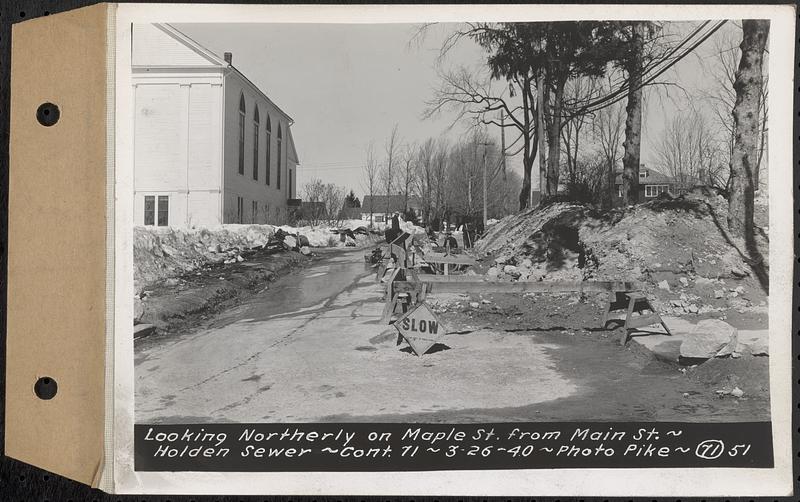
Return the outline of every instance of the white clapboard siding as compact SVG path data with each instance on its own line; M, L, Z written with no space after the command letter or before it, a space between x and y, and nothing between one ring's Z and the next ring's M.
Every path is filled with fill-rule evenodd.
M220 85L200 84L193 84L190 88L188 144L188 190L219 190L221 175L221 116L220 105L222 90Z
M135 87L134 169L136 190L186 190L186 177L187 133L184 118L187 112L187 101L184 96L188 91L188 87L175 84L158 84L156 85L140 85Z

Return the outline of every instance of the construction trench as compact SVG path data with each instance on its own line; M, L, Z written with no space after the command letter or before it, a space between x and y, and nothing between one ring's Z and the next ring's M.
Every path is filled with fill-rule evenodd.
M640 208L608 220L595 220L578 207L563 205L499 222L469 253L447 253L426 242L423 234L412 237L401 267L389 267L377 283L378 268L364 262L374 248L316 250L313 259L269 283L268 289L240 297L236 303L188 328L147 337L136 341L136 422L173 423L227 421L325 422L348 421L453 422L606 420L661 421L730 421L769 420L769 391L766 293L741 260L711 234L713 218L685 208ZM409 313L422 304L429 313L420 314L427 336L435 319L438 335L428 347L418 344L421 356L395 326L413 326ZM659 317L646 325L629 322L643 314ZM687 218L686 225L675 225L676 218ZM245 268L241 262L228 268Z

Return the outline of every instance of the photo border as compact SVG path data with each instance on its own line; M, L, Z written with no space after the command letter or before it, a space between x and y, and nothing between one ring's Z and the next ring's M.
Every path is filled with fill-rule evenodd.
M528 495L683 496L788 495L793 482L790 442L779 440L791 433L789 406L789 338L772 334L789 331L790 303L785 295L770 294L770 400L776 468L772 469L621 469L475 471L361 473L145 473L132 471L133 455L133 335L129 321L133 313L133 255L132 251L133 187L131 152L132 128L132 105L130 95L130 50L115 50L116 105L115 110L116 187L115 224L115 282L114 441L114 491L125 493L208 493L343 494L374 495L389 493L412 495ZM116 48L130 47L130 31L124 28L134 22L251 22L259 16L269 16L268 22L384 22L457 21L471 19L491 21L532 20L572 20L597 18L612 19L647 19L672 20L770 18L770 91L771 101L769 166L789 165L788 153L779 148L787 139L790 108L779 104L787 98L792 79L783 61L790 60L794 45L775 42L794 38L794 16L786 15L791 6L628 5L624 12L607 5L511 6L492 6L486 16L486 6L448 6L313 5L287 6L267 5L156 5L122 4L117 10ZM794 254L788 245L792 232L784 218L793 196L783 174L772 168L769 173L770 205L770 290L783 291L790 287L789 261ZM625 479L624 483L613 483L613 478ZM682 489L693 485L692 493Z

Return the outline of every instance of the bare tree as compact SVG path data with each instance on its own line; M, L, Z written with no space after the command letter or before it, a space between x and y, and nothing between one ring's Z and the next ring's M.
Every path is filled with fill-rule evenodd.
M523 157L523 184L518 198L520 210L528 207L530 201L531 183L531 175L538 148L538 129L536 125L536 75L532 68L526 73L513 76L508 81L508 93L493 88L490 74L480 74L463 67L440 73L441 85L429 103L423 117L430 118L446 108L455 109L457 113L456 121L469 117L473 119L475 126L490 125L516 131L516 136L507 147L509 157L522 153ZM504 115L502 123L495 117L498 110Z
M416 147L412 144L406 144L401 153L399 180L400 187L402 191L404 204L404 213L409 211L409 199L416 185L416 180L417 172L416 168L417 154Z
M369 195L369 215L370 213L369 225L373 226L374 200L379 181L380 167L374 152L374 145L371 141L366 148L366 157L364 167L364 176L361 181L363 190Z
M415 177L416 185L416 190L420 197L422 208L422 218L426 224L430 224L435 212L435 156L437 144L435 139L429 138L418 147L416 154L416 173Z
M503 173L503 157L497 143L482 130L476 130L451 147L447 169L448 184L446 194L448 217L456 221L468 221L474 224L481 222L484 203L484 167L486 171L486 201L487 217L494 217L506 215L504 199L515 196L507 190L518 190L522 180L512 172Z
M344 188L330 183L324 185L322 191L321 200L324 204L325 214L329 225L334 225L340 223L344 214L343 209L346 192Z
M386 191L386 196L385 215L388 216L390 209L389 205L391 198L393 185L397 175L395 171L397 160L399 143L397 133L399 127L395 124L389 137L386 141L385 146L386 161L381 172L381 179Z
M324 194L326 188L324 183L318 178L312 178L309 182L305 183L303 187L304 200L306 203L303 213L303 217L308 220L310 225L318 225L325 216Z
M479 158L482 139L482 136L476 130L466 140L459 143L452 148L450 153L449 168L450 190L448 190L448 206L461 217L473 217L482 203L480 197L481 187L480 183L481 177L481 166Z
M726 147L724 151L726 157L723 161L726 166L730 166L733 158L736 133L732 111L736 103L736 92L734 88L737 69L741 55L741 51L738 45L742 37L742 28L731 23L732 28L722 32L721 36L715 38L714 55L707 67L712 80L710 88L703 91L704 97L709 98L710 106L722 135L721 141ZM753 176L755 190L759 190L762 170L766 157L768 133L768 76L765 70L765 65L762 65L762 77L759 93L758 136L756 160ZM768 56L765 52L764 56L765 62ZM727 182L728 176L723 176Z
M768 20L743 20L743 35L740 47L741 57L734 85L736 100L732 112L734 123L735 138L731 168L728 226L735 235L752 238L754 229L753 222L755 170L757 163L757 151L759 127L759 112L761 97L761 88L763 84L763 57L770 25Z
M719 162L719 153L716 142L704 116L696 111L677 114L673 117L655 147L658 168L675 179L679 191L685 191L694 186L699 179L705 179L707 175Z
M443 142L439 144L434 156L434 164L435 204L436 211L435 212L437 224L440 225L443 219L447 218L449 212L447 196L448 186L446 180L448 168L449 148L447 144Z
M561 131L562 151L566 157L566 181L573 183L577 180L580 149L581 132L591 119L589 114L573 114L565 123ZM580 77L567 84L565 91L565 107L569 108L572 103L581 103L585 102L597 94L596 80L588 77Z
M615 185L616 167L619 159L626 116L625 110L620 103L615 103L597 111L592 120L592 131L598 150L603 162L603 171L606 175L602 177L603 181L600 185L602 192L600 199L604 208L612 208Z

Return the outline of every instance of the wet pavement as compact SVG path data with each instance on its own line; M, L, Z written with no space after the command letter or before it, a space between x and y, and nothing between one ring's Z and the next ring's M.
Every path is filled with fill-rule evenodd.
M175 423L217 421L253 422L268 421L343 421L350 417L380 417L477 408L499 408L544 402L574 394L576 387L556 370L547 350L550 345L498 331L480 330L465 334L444 336L438 349L419 358L406 348L397 346L394 328L380 324L382 288L374 282L374 272L364 264L363 251L328 254L312 266L280 278L266 290L220 316L199 331L159 343L137 345L135 370L136 388L136 419L138 423Z
M768 361L742 358L736 364L748 364L747 379L753 390L741 399L720 399L714 391L731 378L723 360L707 382L657 358L637 342L621 349L615 332L598 329L601 310L594 300L568 304L563 296L545 295L529 298L510 295L493 295L477 309L449 310L441 315L451 329L429 353L417 358L406 345L396 346L396 329L380 323L383 288L374 282L374 271L364 263L362 250L324 252L312 266L287 274L247 300L206 322L201 328L166 339L137 342L135 362L136 423L263 422L458 422L596 420L645 421L736 421L769 419ZM482 299L450 294L457 298L431 295L429 303L458 300L463 304Z

